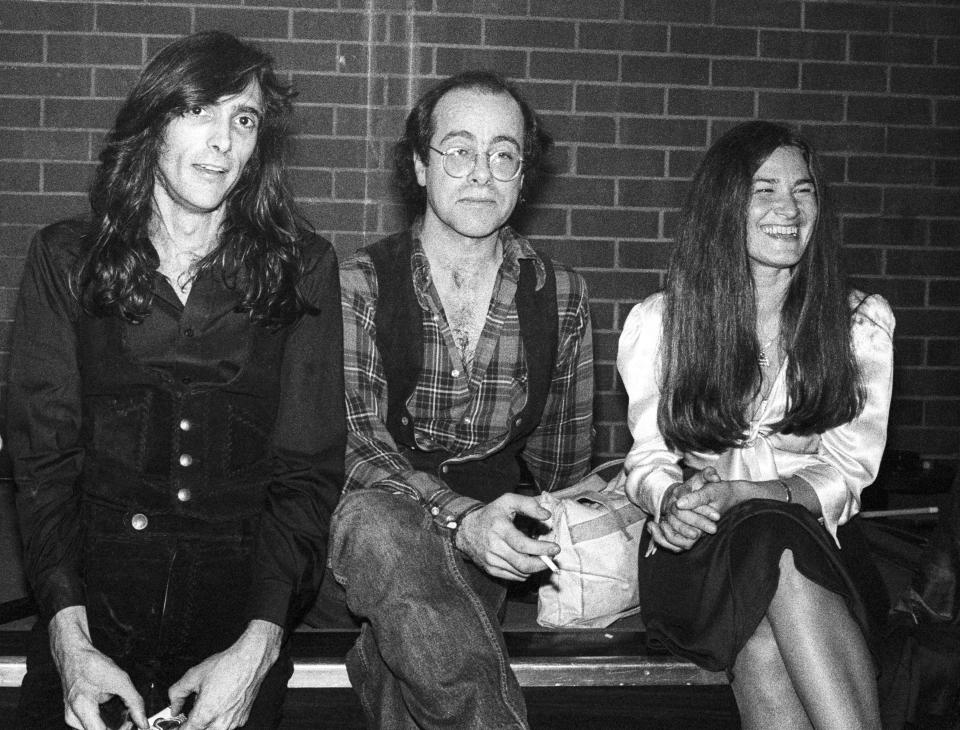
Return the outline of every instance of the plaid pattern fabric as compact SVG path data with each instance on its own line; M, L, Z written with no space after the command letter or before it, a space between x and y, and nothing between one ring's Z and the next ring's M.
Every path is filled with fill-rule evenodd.
M467 461L495 453L506 441L512 420L525 405L527 373L515 300L520 258L534 259L540 288L545 274L542 262L527 241L506 227L500 234L505 257L494 286L491 304L469 373L464 370L431 278L428 260L415 236L412 270L415 290L422 309L423 367L416 389L406 405L414 419L417 445L424 450L444 449L454 455L451 461ZM373 263L362 251L341 265L341 290L344 325L345 382L348 425L347 472L345 491L374 486L408 494L425 502L438 522L455 524L462 514L476 505L476 501L453 493L442 481L426 473L414 471L396 447L386 427L386 383L375 341L374 319L378 288ZM553 379L540 426L529 436L523 456L541 490L550 490L570 484L587 473L591 453L593 380L592 341L587 292L582 278L566 266L555 264L559 323L558 353Z

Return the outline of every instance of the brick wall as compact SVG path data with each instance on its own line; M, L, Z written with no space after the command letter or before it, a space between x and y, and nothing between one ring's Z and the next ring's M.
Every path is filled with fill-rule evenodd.
M430 80L471 66L490 66L519 80L559 142L553 161L557 174L519 223L536 242L584 272L591 287L596 334L599 454L621 453L627 446L625 399L614 368L617 332L630 306L660 286L678 208L691 173L707 144L736 121L757 117L791 121L817 141L836 189L851 267L861 287L887 295L897 312L897 378L890 444L937 459L957 460L960 429L960 8L955 2L676 0L246 0L127 2L34 2L6 0L0 8L0 374L6 371L13 301L29 236L38 225L84 209L84 191L103 134L141 64L174 36L219 27L258 41L272 52L301 92L294 176L299 198L317 227L335 242L341 255L399 226L399 209L391 197L387 154L411 100Z

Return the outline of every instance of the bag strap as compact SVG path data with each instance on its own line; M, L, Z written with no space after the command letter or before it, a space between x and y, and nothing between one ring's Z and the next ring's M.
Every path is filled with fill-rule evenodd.
M633 524L646 518L646 514L640 507L628 501L624 504L616 504L625 497L605 490L611 480L618 475L624 462L624 458L617 458L604 462L593 469L575 485L549 493L556 500L571 499L588 499L602 505L607 508L607 512L587 521L569 527L571 542L576 543L596 539L618 531L622 533L627 540L632 539L628 529Z
M570 486L550 493L555 499L575 498L581 495L599 493L604 492L611 479L617 475L624 461L623 457L602 463L593 469L579 481Z
M617 474L626 460L623 456L605 461L592 469L586 476L599 475L608 480ZM616 471L613 470L616 466Z
M585 499L593 501L606 507L609 515L613 517L621 531L628 537L627 528L630 524L621 513L625 504L617 504L621 499L619 495L615 496L604 492L595 492L591 493L584 493L575 499L581 500Z
M600 538L615 532L622 532L626 539L630 541L633 537L628 530L629 526L646 518L646 513L636 505L629 503L596 518L576 525L569 526L570 538L574 544Z

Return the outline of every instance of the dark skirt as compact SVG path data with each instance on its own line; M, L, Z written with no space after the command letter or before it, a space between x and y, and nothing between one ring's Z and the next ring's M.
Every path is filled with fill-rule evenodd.
M778 587L780 558L785 550L791 549L797 569L807 578L841 596L871 645L874 621L868 612L856 584L867 582L853 579L848 566L870 558L846 553L848 547L840 535L844 550L838 550L827 530L802 506L770 500L751 500L733 507L719 520L717 534L704 536L690 550L677 554L661 548L650 558L641 557L639 575L642 612L649 639L711 671L731 670L738 654L760 624ZM860 553L864 541L852 539L851 552ZM641 556L645 554L646 543L641 547Z

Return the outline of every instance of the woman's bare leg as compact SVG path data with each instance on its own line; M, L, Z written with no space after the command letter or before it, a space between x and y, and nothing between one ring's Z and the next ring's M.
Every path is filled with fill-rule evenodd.
M753 635L741 650L733 667L733 680L731 684L741 717L741 725L744 730L765 730L772 728L787 730L809 730L811 724L784 665L779 648L768 620L764 618Z
M780 579L777 590L768 610L767 617L793 688L813 726L819 730L880 729L879 709L874 664L859 626L850 614L843 598L804 577L795 567L792 551L786 550L780 560Z

